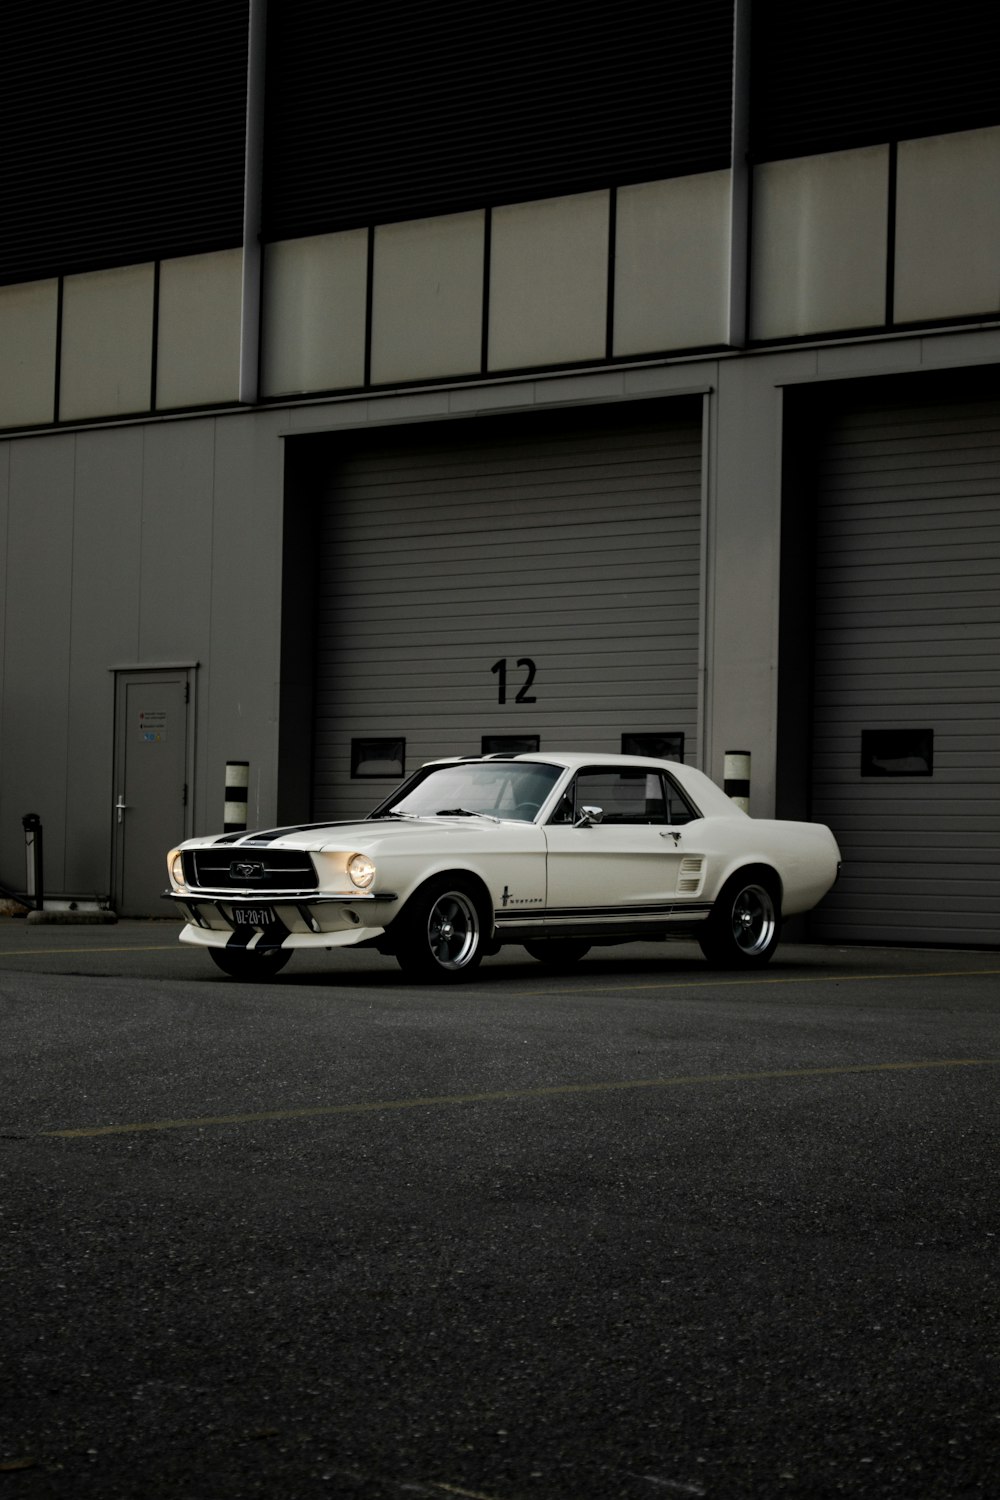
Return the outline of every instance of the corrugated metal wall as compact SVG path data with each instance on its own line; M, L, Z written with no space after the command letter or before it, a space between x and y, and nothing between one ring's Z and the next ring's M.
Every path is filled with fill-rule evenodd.
M756 161L780 159L975 128L996 123L1000 115L995 62L1000 51L1000 7L992 0L955 0L946 6L935 0L775 0L752 6L752 83L751 156Z
M265 239L274 240L711 171L730 164L735 0L480 0L421 0L393 9L367 0L285 0L268 6L263 215ZM140 6L117 0L8 0L0 12L4 83L0 98L0 190L6 229L0 249L0 282L29 280L237 246L242 229L249 0L166 0ZM989 125L1000 119L994 64L1000 48L1000 7L988 0L816 0L773 0L752 5L751 158L760 161Z
M848 407L833 420L824 449L818 500L813 816L832 825L846 858L842 880L811 923L815 937L968 944L1000 942L1000 398L995 385L977 399L909 404L903 399Z
M732 0L626 0L614 6L602 0L478 0L435 0L391 9L363 0L288 0L269 9L264 235L272 240L371 223L406 219L721 168L729 164L732 73Z
M700 593L700 403L679 402L627 416L603 416L592 410L541 420L504 419L468 427L370 438L330 463L322 543L315 736L314 817L343 816L368 811L388 784L350 777L352 737L405 737L407 771L436 756L479 752L484 734L539 735L542 748L620 749L622 732L683 732L688 760L696 755Z
M0 192L4 226L0 244L0 281L15 282L238 246L242 241L248 0L161 0L155 5L123 5L120 0L5 1L0 27L4 71L0 102Z

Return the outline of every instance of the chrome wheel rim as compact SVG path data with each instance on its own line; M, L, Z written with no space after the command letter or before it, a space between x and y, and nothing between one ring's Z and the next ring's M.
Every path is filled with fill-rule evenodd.
M734 943L741 953L748 955L758 954L766 950L772 941L776 930L776 914L773 900L769 891L761 885L750 885L740 891L732 906L732 932Z
M438 966L447 970L457 970L465 966L475 954L478 945L479 925L478 915L474 904L461 892L448 892L437 899L429 911L427 933L430 952Z

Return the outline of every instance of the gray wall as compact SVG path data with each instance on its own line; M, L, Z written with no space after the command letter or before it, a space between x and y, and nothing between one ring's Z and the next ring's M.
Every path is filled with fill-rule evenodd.
M759 163L752 173L752 231L748 248L740 175L716 171L497 207L380 225L371 234L360 228L266 244L261 286L255 274L258 247L225 250L0 287L0 429L163 412L240 400L242 371L257 364L252 332L261 316L261 392L278 399L419 381L452 380L607 359L677 358L742 342L859 337L907 325L956 319L996 320L1000 310L1000 194L1000 126L898 142L895 171L890 144Z
M45 825L47 889L99 893L110 889L114 667L196 662L196 758L191 819L194 832L221 827L225 760L251 761L250 821L265 824L277 817L284 433L329 432L373 424L456 420L475 414L706 392L702 733L705 769L721 780L726 749L749 749L753 756L752 812L770 815L776 789L782 431L785 386L1000 361L1000 332L965 329L926 335L438 389L314 402L294 407L17 437L0 444L0 536L3 546L0 670L0 881L20 886L24 871L22 814L38 811Z
M192 821L198 828L221 824L225 759L252 760L251 805L265 818L273 809L280 597L282 416L265 413L28 437L0 445L0 533L5 541L0 736L0 881L21 889L24 869L22 815L40 813L45 831L46 890L106 894L110 886L114 680L112 668L196 662L196 761Z

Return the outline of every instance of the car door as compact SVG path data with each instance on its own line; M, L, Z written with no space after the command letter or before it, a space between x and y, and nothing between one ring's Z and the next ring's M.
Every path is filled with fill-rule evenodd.
M604 767L597 765L581 770L544 830L547 848L546 924L556 930L585 929L589 926L637 931L663 921L676 901L683 856L682 829L693 813L661 771L637 767Z

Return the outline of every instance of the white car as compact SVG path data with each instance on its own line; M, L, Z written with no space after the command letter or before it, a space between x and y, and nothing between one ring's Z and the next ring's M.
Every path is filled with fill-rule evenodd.
M521 944L532 957L557 968L575 963L593 946L694 936L711 963L726 967L755 967L767 963L777 946L782 918L811 910L837 878L840 856L833 834L821 824L751 819L702 772L681 764L633 756L542 752L449 759L429 763L412 775L365 819L191 839L168 854L169 893L187 921L180 940L205 948L223 972L238 979L270 979L296 951L367 945L394 956L406 974L423 981L459 980L504 944Z

